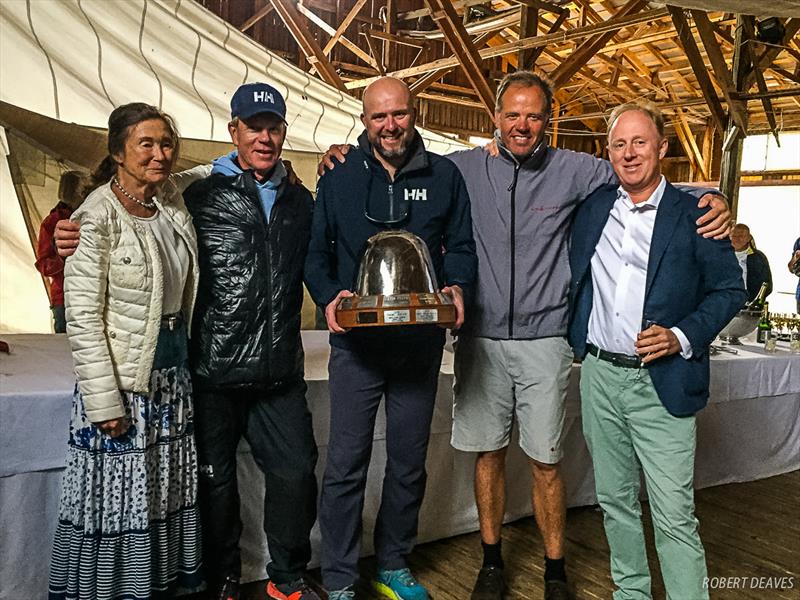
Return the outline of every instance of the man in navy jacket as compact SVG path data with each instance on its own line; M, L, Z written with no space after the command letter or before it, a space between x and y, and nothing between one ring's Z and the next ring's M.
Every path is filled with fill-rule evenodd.
M638 461L642 466L649 496L659 561L668 598L708 599L705 558L694 515L693 482L695 443L695 413L706 405L709 392L708 345L746 300L743 280L730 242L698 237L695 222L701 213L694 198L673 188L660 173L660 162L667 150L662 117L652 104L630 103L618 107L611 115L608 137L610 161L622 185L601 187L579 209L572 229L569 339L577 356L584 359L581 377L583 430L593 458L598 500L604 512L605 529L610 548L612 577L616 585L615 600L651 599L650 579L640 518Z
M444 330L435 325L379 327L345 332L336 321L335 308L341 298L352 294L361 254L368 238L384 229L403 229L417 235L427 244L441 289L452 296L458 312L456 328L463 322L463 296L469 294L477 266L467 190L458 169L450 161L426 151L414 125L416 116L409 88L402 81L385 76L364 90L362 122L366 128L347 163L325 174L319 181L305 276L306 284L316 303L324 308L331 339L329 378L331 401L330 435L319 513L322 542L322 576L331 600L354 599L361 534L361 518L376 415L382 396L386 399L387 465L374 535L378 574L373 584L382 595L397 600L428 600L427 590L417 582L406 567L405 556L411 552L416 537L418 514L425 488L425 461L444 341Z

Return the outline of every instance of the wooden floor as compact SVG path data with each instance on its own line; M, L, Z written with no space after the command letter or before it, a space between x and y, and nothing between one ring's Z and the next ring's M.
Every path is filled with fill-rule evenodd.
M701 490L695 494L701 535L706 551L709 577L747 578L745 589L711 590L711 598L723 600L800 600L800 471L755 482L727 485ZM481 559L478 533L472 533L418 546L410 558L410 566L420 581L427 586L434 600L467 600ZM603 532L601 512L595 508L577 508L568 510L566 554L570 581L579 599L609 599L613 590L608 569L608 549ZM543 546L534 521L529 517L506 526L503 535L503 548L509 587L508 600L540 600L543 596ZM649 513L645 504L645 521L655 600L663 599L665 595L655 559ZM792 589L750 589L753 578L769 578L791 577ZM246 586L246 599L263 600L263 582ZM362 576L367 580L375 563L370 559L361 561ZM359 590L359 600L374 600L374 596L365 584ZM318 570L311 573L312 578L319 578Z

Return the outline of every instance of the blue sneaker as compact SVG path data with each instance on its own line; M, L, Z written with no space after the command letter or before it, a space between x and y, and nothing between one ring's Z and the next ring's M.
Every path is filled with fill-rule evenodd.
M430 600L428 592L414 577L408 568L394 570L379 570L377 574L376 578L373 582L373 586L380 596L392 600Z
M349 587L339 590L329 591L328 596L328 600L355 600L355 593L351 585Z

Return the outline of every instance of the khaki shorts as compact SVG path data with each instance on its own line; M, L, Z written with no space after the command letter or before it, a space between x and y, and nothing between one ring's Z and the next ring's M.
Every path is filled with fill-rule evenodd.
M554 337L531 340L497 340L486 338L461 336L455 344L454 418L451 445L458 450L477 452L493 451L509 446L514 419L518 422L520 448L532 459L548 464L560 462L562 455L561 442L565 416L565 397L574 354L563 337Z

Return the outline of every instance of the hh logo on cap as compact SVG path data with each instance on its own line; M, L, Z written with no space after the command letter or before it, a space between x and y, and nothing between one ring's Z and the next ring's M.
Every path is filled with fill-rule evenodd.
M268 102L274 104L273 94L262 90L263 91L253 91L253 102Z

